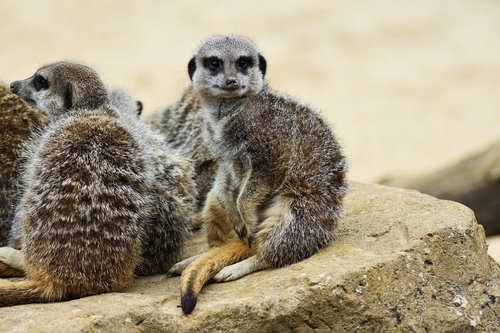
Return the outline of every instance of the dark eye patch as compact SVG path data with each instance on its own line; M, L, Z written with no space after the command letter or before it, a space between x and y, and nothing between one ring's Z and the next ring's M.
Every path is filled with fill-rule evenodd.
M211 69L209 70L215 71L219 70L222 66L222 60L217 57L208 57L204 59L203 63L205 67Z
M43 89L47 89L49 87L49 83L48 82L45 78L40 75L35 75L33 82L34 88L38 91Z
M244 71L245 70L248 68L253 66L253 62L251 57L241 56L236 62L237 68Z

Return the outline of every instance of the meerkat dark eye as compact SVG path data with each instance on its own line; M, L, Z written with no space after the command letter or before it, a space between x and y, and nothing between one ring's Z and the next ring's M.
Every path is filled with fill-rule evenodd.
M47 80L40 75L36 75L33 80L34 88L38 91L43 89L47 89L49 85Z
M251 58L247 57L240 57L237 61L236 63L238 68L241 70L245 70L252 65L252 63Z
M222 65L222 61L219 58L215 57L209 57L204 60L204 65L208 68L215 71L219 69Z

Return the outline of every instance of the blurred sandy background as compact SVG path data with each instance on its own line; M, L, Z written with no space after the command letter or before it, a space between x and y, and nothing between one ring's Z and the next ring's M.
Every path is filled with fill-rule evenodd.
M235 33L247 35L256 41L268 62L268 79L273 87L295 96L321 110L333 123L350 159L350 178L361 181L375 181L386 174L413 174L434 170L486 146L500 135L500 0L420 0L365 1L359 0L325 1L182 1L74 1L0 0L0 80L5 82L28 77L42 64L61 59L75 59L92 64L100 70L109 85L123 87L135 93L144 103L146 112L172 102L188 82L186 64L201 39L215 33ZM497 261L500 257L500 247L498 239L496 243Z

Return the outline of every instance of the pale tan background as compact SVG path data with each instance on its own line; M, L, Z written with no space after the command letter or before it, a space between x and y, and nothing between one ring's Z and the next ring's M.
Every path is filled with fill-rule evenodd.
M0 80L7 82L29 76L42 64L61 59L77 59L91 64L101 71L107 83L129 89L144 102L147 113L174 100L188 82L186 64L200 40L214 33L237 33L247 35L256 41L268 62L268 79L273 87L298 97L320 109L334 125L350 159L350 178L362 181L375 181L384 175L397 173L410 174L429 171L452 162L467 154L483 147L500 136L500 0L412 0L272 1L268 0L234 1L100 1L96 0L76 1L0 0Z

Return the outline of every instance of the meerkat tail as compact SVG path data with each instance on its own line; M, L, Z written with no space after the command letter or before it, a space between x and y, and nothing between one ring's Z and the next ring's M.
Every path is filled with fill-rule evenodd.
M181 277L181 306L184 313L188 314L192 312L196 305L198 296L203 286L223 268L248 257L250 250L246 243L238 239L232 239L227 243L219 247L212 248L198 258L184 271Z
M0 307L4 307L24 304L35 303L45 303L50 301L50 297L47 297L47 290L40 283L40 282L28 280L28 281L15 282L5 281L0 281Z

